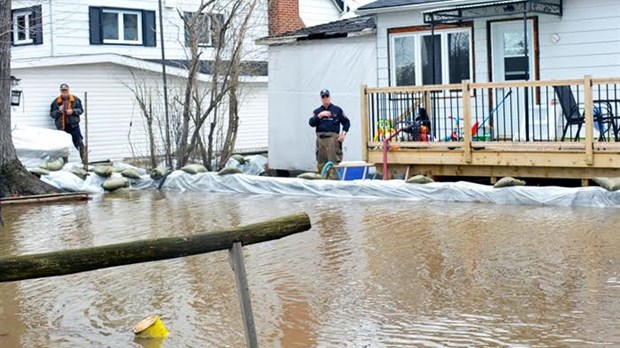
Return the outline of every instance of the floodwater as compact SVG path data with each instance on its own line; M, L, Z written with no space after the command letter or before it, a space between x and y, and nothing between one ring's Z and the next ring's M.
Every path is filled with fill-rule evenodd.
M543 347L620 346L620 210L610 209L506 206L478 204L367 200L345 200L297 197L229 195L193 192L145 192L110 193L87 202L66 204L3 207L4 227L0 229L0 252L2 256L44 252L116 243L148 238L188 235L217 228L236 226L303 211L309 214L314 227L309 231L279 240L244 248L254 314L261 347ZM0 284L0 347L243 347L245 342L236 288L226 251L204 255L107 269L73 275ZM160 314L171 335L164 341L137 341L130 331L134 323L151 314Z

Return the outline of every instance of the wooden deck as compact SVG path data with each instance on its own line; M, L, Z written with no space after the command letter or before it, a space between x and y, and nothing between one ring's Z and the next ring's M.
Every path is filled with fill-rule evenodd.
M449 113L462 115L461 139L455 141L436 139L432 141L408 141L395 137L390 143L387 159L389 173L406 171L408 176L419 174L439 176L487 176L493 181L496 177L510 176L521 177L582 179L585 185L588 179L599 176L620 177L620 142L614 132L620 125L609 123L608 136L602 142L594 138L594 103L605 96L617 104L610 108L612 122L620 122L620 78L606 79L594 79L587 76L582 80L540 81L489 83L469 83L465 81L460 85L380 88L362 87L362 101L363 135L367 142L363 146L363 154L367 162L376 164L379 170L383 162L383 141L377 141L376 125L379 118L372 113L397 115L391 120L396 124L408 111L411 115L411 106L406 105L397 110L390 110L390 100L397 93L407 93L412 96L421 95L413 105L426 107L434 122L441 123L442 111L430 100L429 91L441 96L460 88L455 106ZM578 141L572 141L572 134L564 141L560 141L561 134L555 134L555 129L562 129L566 125L554 123L553 136L547 135L547 140L534 139L517 141L480 141L472 140L472 133L463 131L471 129L474 115L480 108L472 104L492 99L493 95L499 96L505 88L518 89L528 89L532 97L531 115L538 111L538 117L542 120L541 112L536 110L549 99L556 103L553 86L573 86L582 107L581 114L585 119ZM558 114L562 116L562 109L554 105L553 110L549 106L546 117L554 117L551 112L559 110ZM447 125L438 131L451 132ZM606 91L601 92L601 86L605 86ZM384 106L379 109L375 104Z

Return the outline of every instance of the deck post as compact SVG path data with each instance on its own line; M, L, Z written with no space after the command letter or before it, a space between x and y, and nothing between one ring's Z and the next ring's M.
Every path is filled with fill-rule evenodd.
M466 79L462 81L463 115L463 121L464 159L465 163L472 163L472 149L471 142L472 138L471 129L471 103L470 88L469 83Z
M362 137L362 158L366 163L368 160L368 140L369 142L368 136L369 132L368 117L368 106L367 85L362 85L360 93L361 100L360 109Z
M584 97L585 119L586 140L585 141L585 160L587 165L593 165L593 109L592 82L592 76L587 74L584 78Z
M252 312L250 295L248 282L244 264L242 246L241 242L235 242L231 248L229 254L231 266L235 274L236 283L239 296L242 318L243 318L244 328L247 345L250 348L257 348L258 344L256 330Z

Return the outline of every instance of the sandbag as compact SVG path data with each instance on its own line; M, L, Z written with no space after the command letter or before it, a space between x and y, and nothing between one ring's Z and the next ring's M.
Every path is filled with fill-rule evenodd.
M303 173L298 175L297 178L299 178L309 180L320 180L324 179L320 174L313 172L306 172L308 173Z
M84 169L73 169L69 172L80 178L83 180L85 179L88 174Z
M207 170L203 165L199 164L189 164L191 165L187 165L180 169L187 173L191 174L195 174L207 172Z
M615 191L620 190L620 177L608 178L610 177L597 177L592 180L600 186L608 190L609 191Z
M61 159L56 159L58 160L50 161L49 161L39 166L42 168L51 171L57 171L62 169L64 165L64 161Z
M108 177L112 175L113 169L111 166L105 165L103 166L95 166L94 170L93 171L98 175L102 177Z
M425 184L434 182L435 181L431 178L427 177L423 175L416 175L406 180L406 183L417 184Z
M526 182L522 180L517 179L510 177L504 177L496 182L493 186L494 188L498 188L516 186L522 186L526 185Z
M30 172L34 174L39 176L39 177L43 175L49 175L50 171L44 168L39 167L37 168L33 168L29 169L29 173Z
M129 182L127 178L121 177L120 178L116 177L115 178L111 178L104 181L102 185L103 188L108 191L112 191L129 186Z
M226 167L222 169L217 173L219 174L220 176L232 174L241 174L244 172L240 169L235 167Z
M134 169L129 168L127 169L122 170L121 175L124 177L132 179L140 179L141 177L141 175Z
M246 163L246 161L244 157L242 155L238 154L235 154L230 157L233 159L234 159L242 165Z
M151 169L149 174L151 178L151 179L156 180L163 178L163 177L167 172L167 168L158 167L156 168Z

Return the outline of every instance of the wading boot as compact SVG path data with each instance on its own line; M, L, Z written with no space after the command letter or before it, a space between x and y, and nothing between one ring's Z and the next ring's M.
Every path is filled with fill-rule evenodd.
M78 150L81 160L82 164L86 164L86 155L85 148L82 142L78 146Z

